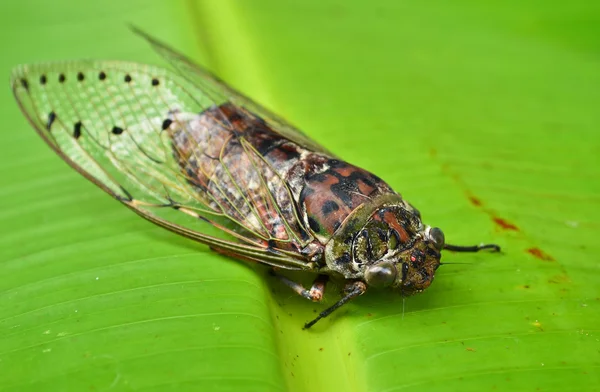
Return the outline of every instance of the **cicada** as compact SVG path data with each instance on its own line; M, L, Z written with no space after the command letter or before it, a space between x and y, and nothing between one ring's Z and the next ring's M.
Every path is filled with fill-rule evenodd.
M281 281L303 297L313 301L321 301L328 278L338 277L346 281L341 298L304 326L308 328L369 288L388 288L406 296L421 292L432 283L444 249L474 252L484 249L499 251L498 245L457 246L446 244L441 229L422 224L420 212L376 175L342 160L280 118L227 85L211 73L171 48L142 32L133 29L172 65L170 69L119 61L79 61L19 66L12 74L11 85L20 108L41 137L60 157L81 174L140 216L169 230L207 245L216 252L238 259L266 264ZM307 271L316 275L315 283L309 289L282 275L281 270Z

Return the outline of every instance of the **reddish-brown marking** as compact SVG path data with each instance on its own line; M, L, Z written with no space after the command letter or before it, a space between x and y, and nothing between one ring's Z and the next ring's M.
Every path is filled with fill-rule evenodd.
M468 347L467 346L466 350L472 352L476 352L476 350L474 348Z
M544 252L541 249L533 247L535 248L531 248L527 249L527 252L533 256L541 260L546 261L555 261L555 259L550 255Z
M352 175L356 170L354 167L349 166L345 167L339 167L332 170L338 173L344 177L348 177Z
M336 222L342 222L351 211L351 206L345 204L330 192L332 186L339 183L339 179L331 174L327 174L319 181L309 181L308 184L313 191L304 201L304 205L307 213L311 217L320 225L321 229L330 234L333 234ZM332 212L326 215L322 214L322 207L326 202L331 200L335 201L339 206L338 210Z
M478 207L481 207L482 205L482 201L474 196L469 196L469 201L474 205Z
M407 232L405 230L399 223L395 214L387 210L384 214L384 221L388 223L392 229L394 229L399 235L402 243L407 243L410 239Z
M502 218L496 217L492 217L493 221L499 226L503 229L508 230L519 231L519 228L515 225Z
M358 180L357 184L360 192L365 195L369 195L376 190L376 189L369 185L365 183L361 180Z

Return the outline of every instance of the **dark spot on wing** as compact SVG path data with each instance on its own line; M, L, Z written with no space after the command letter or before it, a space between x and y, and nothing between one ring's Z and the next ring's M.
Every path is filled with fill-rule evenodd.
M104 71L100 71L98 75L99 80L101 80L102 81L106 79L106 77L107 77L105 72Z
M78 72L77 76L77 80L81 82L82 81L86 78L85 77L83 73L82 72Z
M80 121L74 124L73 136L76 140L77 139L81 136L81 132L82 122Z
M116 135L119 135L123 133L124 132L123 128L122 128L115 126L113 127L111 132Z
M152 86L158 86L159 84L159 80L155 78L153 78L151 82Z
M126 83L130 83L132 81L132 77L128 74L126 74L124 78L124 80Z
M21 82L21 86L25 89L27 90L29 89L29 85L27 79L23 78L19 81Z
M66 81L66 77L62 72L59 76L58 80L61 84L62 83Z
M43 86L44 85L47 83L47 79L46 75L41 75L40 78L40 82Z
M162 124L162 130L166 130L171 125L173 121L170 119L165 119Z
M56 115L53 111L48 114L48 119L47 121L46 128L49 132L51 129L51 127L54 122L56 119Z

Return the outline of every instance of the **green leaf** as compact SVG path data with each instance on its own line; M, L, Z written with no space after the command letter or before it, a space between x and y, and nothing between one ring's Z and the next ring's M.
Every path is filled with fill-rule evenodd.
M600 284L599 277L600 145L599 6L584 0L557 3L504 1L485 2L316 0L297 2L276 0L183 2L134 0L93 2L5 0L0 6L0 29L3 45L0 71L7 80L11 68L20 63L86 57L154 62L158 59L147 45L127 30L131 22L207 65L239 89L282 114L346 160L377 173L422 211L426 223L444 228L449 243L498 242L505 251L501 254L445 254L434 284L424 293L406 300L383 290L370 292L306 332L300 326L337 298L338 287L328 287L327 304L312 304L296 297L265 274L265 269L227 259L143 221L79 176L50 151L28 126L6 86L0 97L4 132L0 152L0 391L118 390L373 391L426 390L595 390L600 388Z

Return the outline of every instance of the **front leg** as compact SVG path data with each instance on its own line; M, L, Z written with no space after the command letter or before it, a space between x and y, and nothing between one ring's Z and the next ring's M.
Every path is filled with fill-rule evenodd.
M289 279L287 277L277 274L272 268L271 274L279 279L284 284L289 287L295 292L304 298L314 302L318 302L322 300L324 293L325 288L330 276L325 275L318 275L315 279L310 289L307 290L303 285L299 283Z
M321 312L315 319L311 321L306 323L303 329L307 329L311 327L322 318L326 317L352 299L365 293L367 289L367 285L361 281L351 281L347 283L344 289L344 296L340 300L330 307Z

